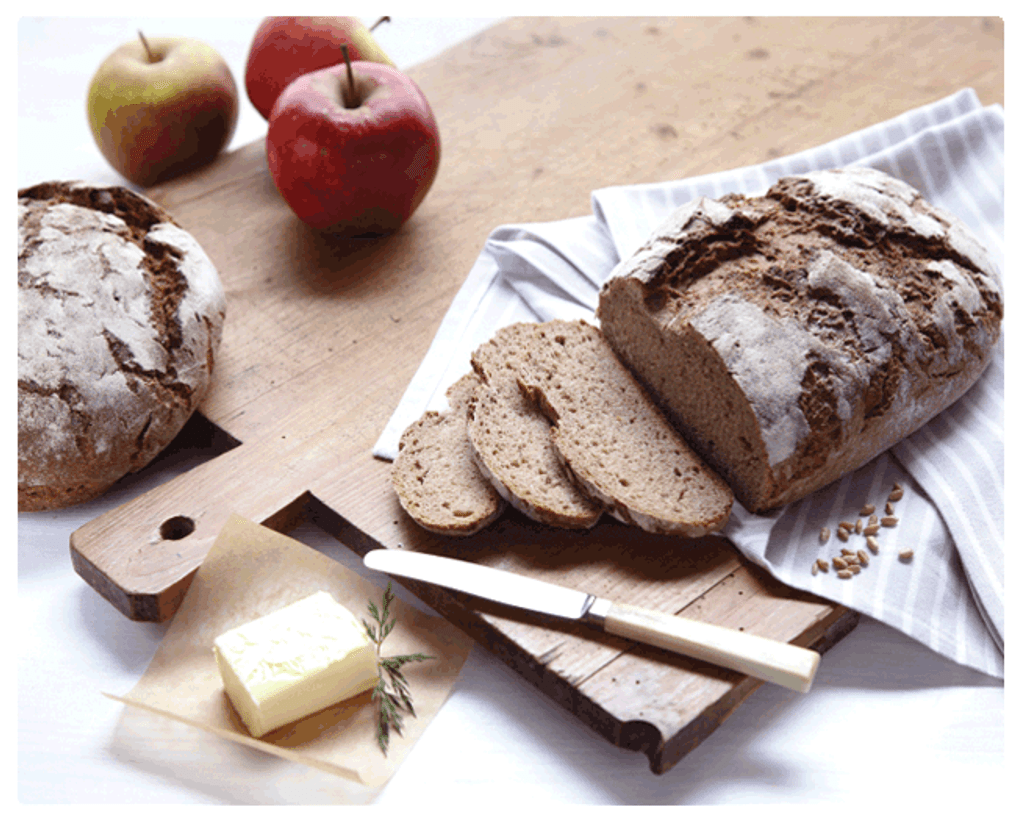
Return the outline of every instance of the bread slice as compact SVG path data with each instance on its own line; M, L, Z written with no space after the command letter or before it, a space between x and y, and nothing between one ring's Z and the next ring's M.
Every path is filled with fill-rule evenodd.
M400 438L398 454L392 466L392 482L401 506L416 522L429 531L447 535L468 535L479 531L499 517L505 506L505 501L476 467L466 429L468 403L480 379L471 371L454 383L446 393L450 409L444 412L429 411L408 427Z
M538 324L518 323L503 328L472 354L471 364L482 380L473 394L467 426L479 470L512 506L534 520L550 526L587 529L598 522L604 507L583 493L566 470L551 439L549 419L521 391L518 382L521 362L535 337Z
M520 369L520 387L537 402L552 421L552 441L578 484L591 496L603 502L614 517L650 532L698 537L720 529L728 521L733 499L731 489L691 450L616 356L598 328L581 321L553 321L539 325Z

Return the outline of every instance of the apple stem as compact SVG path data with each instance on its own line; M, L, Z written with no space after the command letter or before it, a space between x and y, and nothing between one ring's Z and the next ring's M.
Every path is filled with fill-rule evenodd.
M354 76L347 44L342 44L341 47L346 66L348 84L347 89L343 90L343 100L346 108L358 108L358 103L354 80Z
M145 49L149 63L154 63L158 62L141 30L138 30L138 34L141 41Z
M375 23L369 27L369 31L373 32L381 23L390 22L390 16L381 16Z

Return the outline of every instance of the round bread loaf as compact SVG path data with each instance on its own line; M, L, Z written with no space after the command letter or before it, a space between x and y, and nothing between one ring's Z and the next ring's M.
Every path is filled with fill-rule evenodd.
M926 202L912 186L874 169L852 167L782 178L761 197L726 196L719 200L699 199L677 209L633 256L619 264L601 290L598 314L603 332L621 359L640 377L695 449L729 482L741 504L759 513L809 494L868 462L958 399L981 375L999 338L1003 308L999 275L983 247L958 218Z
M158 205L124 187L95 187L75 182L49 182L18 191L19 238L18 439L19 511L43 510L77 504L97 496L122 477L147 465L177 434L207 391L225 317L225 296L216 269L195 240Z

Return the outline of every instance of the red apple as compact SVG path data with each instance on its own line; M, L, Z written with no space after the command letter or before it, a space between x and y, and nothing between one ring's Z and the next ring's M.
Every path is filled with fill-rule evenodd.
M382 235L394 232L414 213L433 183L440 161L440 135L427 99L412 79L392 67L373 62L355 61L300 76L281 93L270 115L266 145L269 170L280 193L297 216L316 229L344 236Z
M304 74L344 62L340 46L347 44L351 61L365 60L395 66L372 36L371 30L355 17L267 17L258 27L249 53L245 74L245 84L250 101L266 120L278 96L294 80Z
M87 111L92 134L103 155L117 171L134 184L146 187L212 161L231 140L238 118L238 92L230 70L223 58L209 45L191 38L154 37L148 40L140 34L140 38L122 45L105 59L91 80L87 100Z

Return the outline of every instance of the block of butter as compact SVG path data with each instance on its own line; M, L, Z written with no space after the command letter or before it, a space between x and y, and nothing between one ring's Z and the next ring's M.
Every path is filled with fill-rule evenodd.
M218 636L214 643L214 652L227 695L250 733L256 737L372 688L378 679L375 646L356 617L326 592L321 591Z

